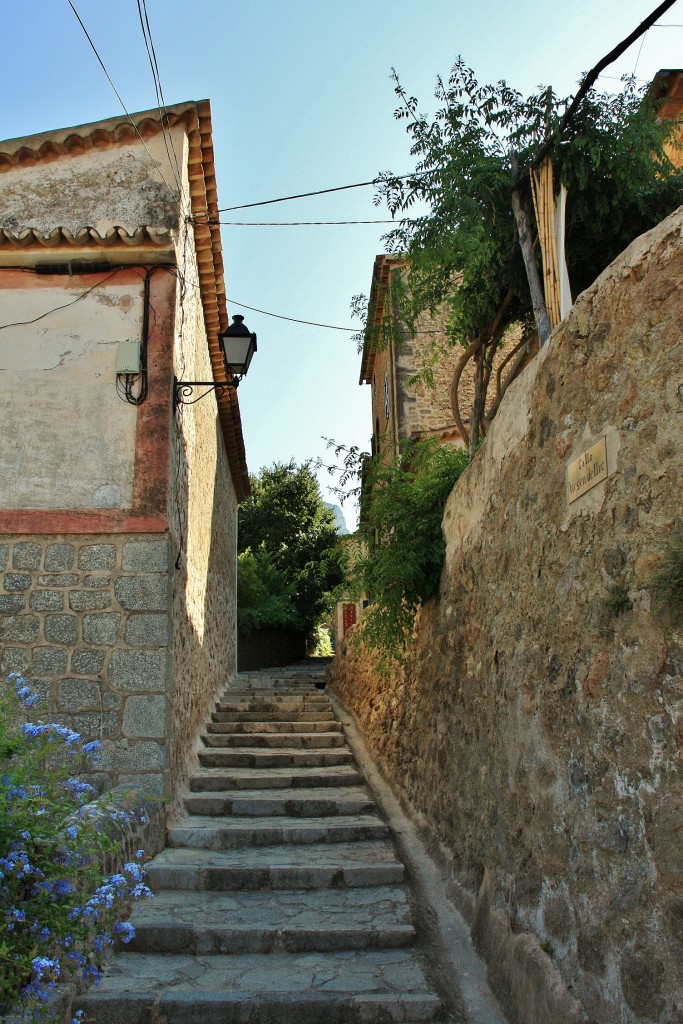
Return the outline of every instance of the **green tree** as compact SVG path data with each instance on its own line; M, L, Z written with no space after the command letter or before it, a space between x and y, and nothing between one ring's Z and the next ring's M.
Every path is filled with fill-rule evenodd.
M330 607L332 590L343 580L342 553L338 543L334 514L323 502L317 481L309 462L299 465L291 461L262 469L260 475L251 478L251 496L240 505L238 536L238 616L239 612L239 592L255 594L261 588L261 609L268 605L262 594L269 595L271 612L278 612L269 621L266 615L260 625L282 625L277 616L285 617L284 624L297 628L310 637L321 618ZM244 558L248 550L251 558Z
M400 105L394 116L405 123L417 161L415 173L406 179L386 173L381 176L376 203L386 202L392 214L405 217L385 238L388 251L408 256L407 272L395 279L398 315L414 331L419 314L446 306L450 310L449 339L464 349L454 374L451 397L455 420L473 451L526 355L539 316L538 292L533 302L529 282L538 272L540 253L533 225L528 169L542 148L552 154L555 175L568 189L566 255L574 296L589 285L633 238L657 223L681 203L683 177L666 159L663 147L674 126L657 121L654 99L627 80L621 93L612 96L589 89L568 123L563 116L569 104L546 89L526 98L503 82L480 86L470 68L459 58L446 82L439 77L435 95L440 106L433 120L418 111L418 99L408 96L395 71L393 76ZM522 322L526 331L501 378L493 376L493 361L507 327L513 322ZM459 406L458 383L468 361L474 361L475 399L468 432ZM369 343L381 347L388 339L387 325L381 323ZM415 204L426 204L426 213L411 216ZM486 404L492 378L497 385L493 400Z
M256 630L269 627L302 631L303 625L292 598L292 589L282 573L278 570L265 546L261 544L254 552L249 548L238 554L237 589L237 620L239 632L244 635Z
M348 573L347 586L355 598L369 597L370 605L363 615L355 637L377 653L379 667L386 671L404 659L418 607L438 593L445 552L445 543L441 525L446 501L468 461L466 451L430 439L422 442L406 442L399 456L387 463L352 448L335 445L335 456L344 458L342 467L329 467L340 476L340 497L350 482L362 482L360 535L364 542L361 556L354 559Z

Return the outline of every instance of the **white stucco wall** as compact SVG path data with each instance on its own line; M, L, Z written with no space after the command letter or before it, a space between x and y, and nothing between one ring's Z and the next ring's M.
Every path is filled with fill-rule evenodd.
M141 337L143 282L127 284L107 282L82 299L31 324L25 323L70 302L93 285L93 276L41 278L26 274L28 287L0 288L0 326L21 322L25 325L0 329L0 417L0 509L129 508L132 499L137 409L117 396L115 371L118 343Z

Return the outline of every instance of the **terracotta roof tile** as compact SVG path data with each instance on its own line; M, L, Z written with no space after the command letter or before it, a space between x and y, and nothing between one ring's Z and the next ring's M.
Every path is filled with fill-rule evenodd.
M0 248L10 249L47 248L53 249L90 247L91 248L108 248L122 244L129 246L152 246L162 248L173 248L173 234L168 230L143 226L132 232L121 226L115 226L101 234L93 227L85 227L73 234L66 227L58 227L47 233L30 228L14 231L7 229L0 229Z

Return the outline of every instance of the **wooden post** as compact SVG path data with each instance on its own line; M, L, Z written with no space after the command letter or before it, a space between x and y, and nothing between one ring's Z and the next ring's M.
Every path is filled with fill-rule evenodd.
M532 232L529 214L523 202L519 185L515 184L512 193L512 206L531 296L533 310L539 341L539 348L545 344L551 332L551 328L540 278L533 253ZM517 182L518 166L518 159L517 154L513 152L510 156L513 181Z

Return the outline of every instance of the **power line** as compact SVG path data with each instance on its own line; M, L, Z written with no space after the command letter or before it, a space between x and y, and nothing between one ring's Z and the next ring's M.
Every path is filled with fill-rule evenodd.
M29 321L17 322L0 325L0 330L20 326L31 325L58 311L69 307L84 298L97 288L104 284L117 274L123 267L118 266L104 278L98 281L89 288L70 301L51 309Z
M229 304L271 317L304 325L358 334L364 334L367 329L367 325L364 327L360 325L357 327L345 327L309 321L304 319L290 317L274 313L255 307L240 303L233 299L227 298L226 300ZM432 336L443 333L443 329L435 328L431 330L419 330L411 333L410 337L421 335L430 335Z
M381 180L380 176L371 180L342 186L334 187L262 201L245 204L224 208L219 208L218 213L229 212L293 200L359 188L377 185ZM396 176L392 175L392 180L402 180L418 177L418 172ZM431 174L438 173L438 169L423 171L419 174Z
M329 226L352 225L391 224L397 225L397 220L377 220L358 220L324 221L284 222L235 222L220 220L210 220L206 222L210 225L240 226L259 227L281 227L304 226Z
M354 333L358 333L359 328L345 327L314 322L309 321L277 314L241 303L229 298L225 300L230 304L274 318L310 326Z
M182 179L175 149L172 138L168 129L168 116L152 34L145 0L137 0L138 13L144 41L153 77L163 137L167 155L179 192L183 193ZM173 155L171 159L171 150Z
M589 91L604 69L620 57L631 45L648 31L656 22L658 17L675 4L676 0L663 0L647 18L642 22L624 39L619 43L606 55L584 76L576 93L563 115L555 133L547 137L526 169L518 176L518 180L530 173L533 168L539 165L553 147L557 138L561 138L563 132L571 122L584 97Z
M83 31L114 92L136 133L149 156L157 168L161 177L176 203L180 205L178 197L164 176L153 157L146 144L137 126L133 120L108 71L93 41L72 0L67 0Z

